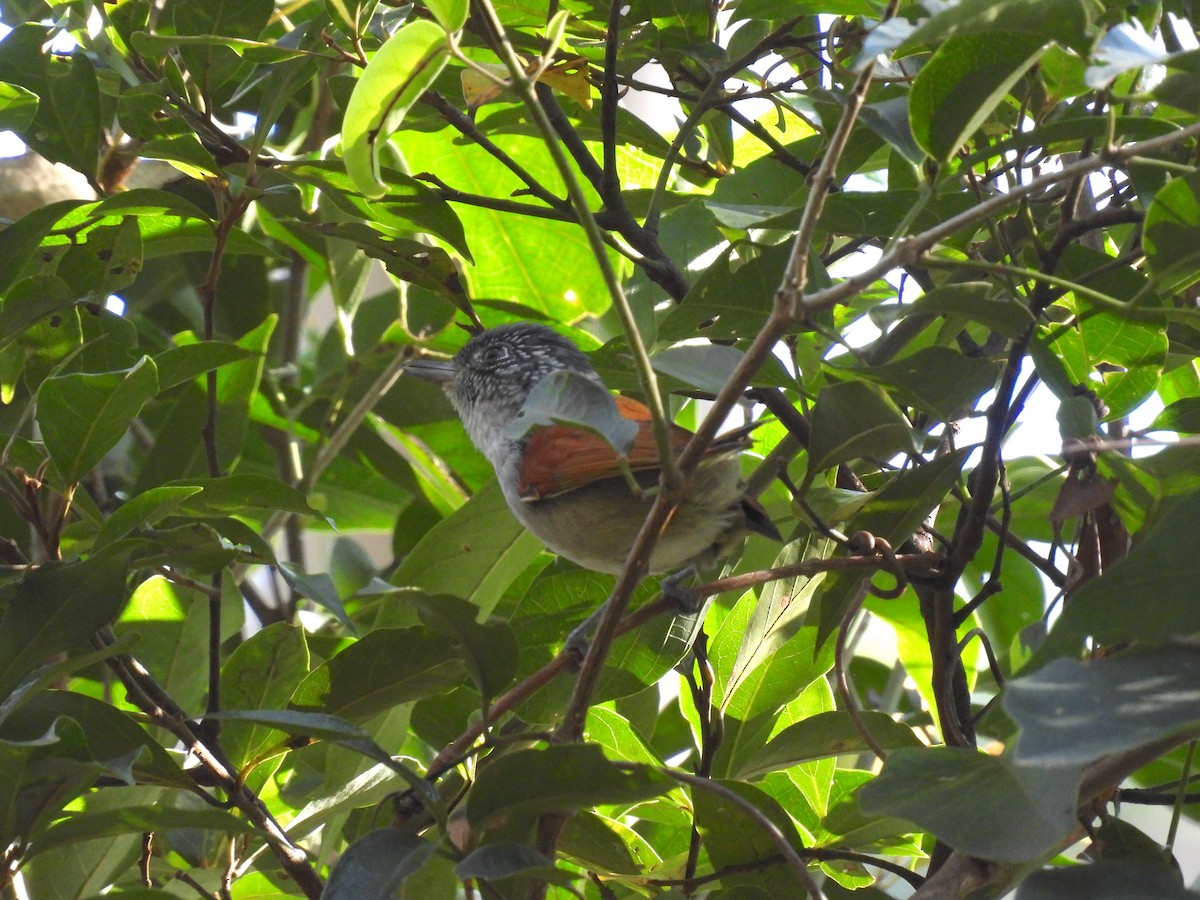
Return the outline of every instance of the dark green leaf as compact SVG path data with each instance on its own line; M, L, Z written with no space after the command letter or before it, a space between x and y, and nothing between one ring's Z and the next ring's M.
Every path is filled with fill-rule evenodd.
M1068 659L1056 659L1033 673L1011 681L1004 692L1004 708L1021 729L1015 757L1024 764L1052 767L1080 764L1174 736L1200 735L1200 700L1193 689L1200 674L1200 649L1188 646L1166 646L1152 650L1132 651L1086 663Z
M912 535L932 509L940 503L955 482L971 448L960 448L939 457L897 477L870 499L850 521L850 530L865 530L876 536L882 536L894 546L899 546ZM829 579L820 598L818 645L822 644L835 629L866 576L855 573L843 573Z
M253 635L235 649L221 671L221 694L223 706L230 709L259 710L277 710L285 707L309 668L308 651L303 631L287 623L279 622L270 625ZM252 723L229 721L221 733L222 745L234 765L239 769L278 740L278 734L269 729Z
M718 339L752 336L758 331L770 311L774 294L779 285L791 249L785 245L764 249L740 266L733 266L732 251L728 251L707 265L682 302L670 310L659 324L658 336L662 340L676 340L699 337Z
M1018 886L1014 900L1077 900L1085 897L1089 900L1130 900L1153 897L1157 900L1196 900L1200 895L1183 887L1178 869L1165 864L1151 864L1144 862L1123 860L1065 867L1034 872Z
M128 370L98 374L74 374L51 377L42 384L38 397L38 420L47 449L67 484L74 484L99 463L103 456L116 445L142 407L157 391L156 368L148 356Z
M1000 372L1000 363L981 358L970 358L947 347L933 346L924 348L895 362L863 369L860 374L871 380L896 389L890 396L907 404L934 414L941 422L952 422L966 409L970 408L983 393L994 387Z
M1162 410L1151 425L1150 430L1163 430L1194 434L1200 433L1200 397L1187 397L1176 401L1170 404Z
M72 721L84 735L89 758L102 762L133 759L132 769L134 777L142 782L186 788L194 784L166 750L126 713L105 702L79 693L67 691L46 691L35 696L5 719L1 732L6 739L33 739L45 734L61 721Z
M542 812L575 810L602 804L629 803L657 796L671 789L674 783L653 769L645 766L619 766L607 760L598 746L589 744L559 744L540 749L519 750L502 756L480 771L479 776L467 799L467 817L473 824L483 826L495 820L510 817L533 817Z
M812 433L809 445L809 465L807 477L810 481L819 473L839 463L865 456L887 459L897 453L911 452L917 449L912 430L904 416L891 399L878 388L856 381L847 381L831 385L822 392L812 414Z
M793 897L806 896L805 887L789 866L769 866L758 870L753 874L736 872L741 865L751 866L778 855L778 847L759 823L748 815L741 804L714 792L696 788L692 792L697 827L701 833L705 850L717 870L732 866L734 870L721 879L722 884L734 890L738 884L763 891L766 897ZM793 847L802 843L794 823L777 801L758 787L735 781L716 781L761 811L782 833Z
M863 788L860 795L863 811L905 818L930 831L954 848L990 860L1013 863L1031 861L1049 851L1076 826L1076 794L1080 778L1079 767L1051 767L1017 765L1011 760L957 748L902 749L889 756L880 775ZM969 795L971 803L960 801Z
M415 836L393 828L385 828L370 832L352 843L341 855L331 872L321 896L323 900L381 900L395 896L407 877L414 873L436 851L436 845Z
M95 70L88 56L80 49L66 56L44 51L49 35L48 30L37 23L18 24L0 43L0 81L19 86L37 95L40 101L30 124L20 132L22 139L41 155L52 161L65 163L91 179L95 176L99 152L100 126L100 100Z
M415 606L426 624L442 633L455 642L473 680L483 696L489 698L497 695L516 675L518 664L518 644L508 624L493 620L483 625L477 621L479 609L470 602L451 595L428 595L419 591L403 591L396 594L395 600Z
M1026 32L1058 41L1072 48L1086 50L1089 44L1092 9L1082 0L965 0L952 6L943 8L937 14L928 19L906 39L904 46L942 41L951 35L962 34L992 35L1009 32Z
M176 829L193 828L217 830L230 835L250 834L255 830L250 824L226 812L216 809L176 809L160 806L134 807L90 813L79 813L59 822L34 837L28 852L30 857L58 846L102 837L128 833L143 833Z
M310 674L296 690L291 704L297 709L323 712L352 720L363 720L397 704L429 696L459 683L465 675L465 667L454 648L442 635L427 628L414 627L397 629L377 629L348 646Z
M98 550L136 530L152 525L172 514L184 500L202 490L199 485L154 488L136 495L118 508L105 522L95 540L94 547Z
M174 488L198 488L181 501L176 514L187 516L207 516L260 514L265 511L282 511L305 515L318 515L302 494L294 488L273 477L250 474L233 474L215 478L176 482L167 486Z
M0 587L0 604L4 611L0 623L0 698L6 697L31 672L57 653L69 650L92 635L96 630L112 621L126 602L125 583L130 550L117 549L107 554L97 554L83 562L46 564L32 569L22 581Z
M178 49L191 76L196 82L205 98L214 100L216 90L234 75L240 64L238 56L227 44L229 39L257 39L275 10L271 0L179 0L171 8L176 34L182 36L211 36L210 40L195 44L183 42Z
M408 555L390 580L400 587L415 587L432 594L448 594L472 600L484 615L490 614L508 586L541 553L541 546L512 515L502 494L494 483L475 495L452 515L432 528ZM380 613L377 625L395 624L386 607Z
M347 627L349 633L355 634L355 628L347 614L344 606L331 577L325 573L308 574L292 563L281 562L279 568L280 573L292 589L332 614Z
M462 222L448 203L429 187L402 173L390 168L380 169L380 175L386 186L387 192L379 200L369 200L361 196L342 165L333 160L311 160L281 168L282 174L304 184L320 187L331 201L346 213L365 219L374 227L396 232L413 231L431 233L445 240L456 250L470 260L471 256L464 237Z
M497 880L538 869L539 878L554 870L554 861L534 848L526 845L509 842L485 845L471 853L459 862L455 868L456 875L463 880L477 878L488 880Z
M910 123L915 141L935 160L945 162L972 137L1015 83L1037 60L1046 47L1047 36L1038 32L993 32L955 36L945 41L914 79L909 102Z
M1177 501L1130 552L1102 575L1085 583L1066 605L1035 660L1045 660L1071 652L1089 635L1104 646L1131 640L1160 642L1195 633L1197 629L1194 588L1200 576L1200 560L1180 549L1181 536L1200 533L1200 494L1193 493ZM1131 598L1153 598L1153 602L1131 602Z
M158 375L158 387L160 392L198 377L206 372L227 364L255 357L253 352L228 343L213 341L207 341L170 348L154 357Z
M61 279L53 275L35 275L17 282L7 292L0 310L0 347L20 337L25 329L44 316L67 306L74 298L69 286ZM7 237L11 230L5 232Z
M1158 192L1146 213L1143 241L1150 270L1164 293L1177 293L1200 280L1200 252L1197 248L1200 231L1200 177L1190 176L1174 179Z

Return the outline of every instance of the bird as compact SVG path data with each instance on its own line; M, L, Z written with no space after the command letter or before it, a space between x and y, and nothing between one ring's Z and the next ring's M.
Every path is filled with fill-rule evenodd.
M513 427L535 386L554 372L572 372L608 391L586 355L569 339L540 323L514 322L477 332L452 359L421 358L405 364L406 373L442 386L472 442L491 463L508 506L522 525L556 554L594 572L619 574L653 500L644 490L634 490L621 468L617 450L595 431L564 424L546 424L522 433ZM715 438L693 474L649 558L648 574L675 573L663 582L675 584L720 560L749 532L782 542L782 536L759 502L746 494L740 475L739 455L749 444L750 425ZM658 484L661 470L650 410L637 400L619 394L613 397L618 415L636 427L626 458L632 476L646 491ZM581 652L599 611L570 635L567 645ZM680 452L693 433L671 423L668 440L674 453Z

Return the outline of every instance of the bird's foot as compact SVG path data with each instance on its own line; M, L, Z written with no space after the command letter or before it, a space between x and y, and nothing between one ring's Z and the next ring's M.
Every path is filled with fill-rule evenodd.
M662 579L660 586L661 595L676 604L681 614L695 614L701 607L702 601L686 583L697 575L695 567L689 566Z
M577 655L578 660L574 668L578 669L590 648L590 638L603 613L605 607L602 605L579 625L570 632L563 646L563 653L571 653Z

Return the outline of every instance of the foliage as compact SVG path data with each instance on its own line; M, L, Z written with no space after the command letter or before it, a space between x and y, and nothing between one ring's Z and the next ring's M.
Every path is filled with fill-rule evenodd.
M0 233L0 764L4 896L95 897L663 897L919 896L1191 896L1170 861L1199 733L1193 536L1200 531L1200 384L1197 40L1189 4L1054 0L589 3L133 0L5 0L0 58L0 126L88 179L96 197L45 201ZM476 325L545 320L579 342L611 387L639 395L700 434L666 478L683 477L738 403L765 417L746 476L787 538L782 548L753 537L714 585L704 618L675 620L633 564L619 582L556 561L516 524L442 394L401 371L417 353L452 354ZM557 653L566 634L609 594L632 619L605 618L585 661ZM1135 802L1175 804L1171 823L1142 832L1120 814ZM663 523L673 494L663 490L647 509ZM1151 455L1139 446L1153 435L1179 442Z

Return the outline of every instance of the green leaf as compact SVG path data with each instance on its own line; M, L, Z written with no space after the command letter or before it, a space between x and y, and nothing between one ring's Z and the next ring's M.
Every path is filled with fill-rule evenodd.
M137 656L161 684L184 709L197 708L207 691L208 598L196 590L173 583L156 574L138 585L114 630L119 636L138 635Z
M228 45L231 39L257 39L274 11L274 0L177 0L171 8L176 35L181 36L196 36L209 39L201 42L181 42L177 51L182 57L190 75L206 99L214 101L216 90L234 76L241 64L239 57Z
M842 755L866 752L872 749L867 746L847 713L840 711L829 711L817 714L787 727L778 733L739 770L739 777L752 778L813 760ZM865 711L858 714L880 746L888 750L895 750L905 747L915 747L920 743L910 727L897 722L884 713Z
M1049 767L1016 765L1012 760L957 748L942 748L902 749L889 756L880 775L863 787L859 799L864 812L900 817L930 831L955 849L996 862L1020 863L1034 860L1053 849L1076 826L1076 797L1081 773L1077 767ZM970 804L961 802L963 797L971 797Z
M394 828L383 828L368 833L352 843L340 856L330 873L328 882L321 894L322 900L363 900L367 898L383 898L396 896L407 877L415 872L433 855L438 845Z
M268 346L278 318L273 313L259 325L235 341L237 347L252 354L252 357L220 367L217 371L217 391L218 409L216 425L217 454L222 471L227 471L234 466L240 456L249 426L248 413L252 399L258 390L261 379Z
M660 340L677 340L701 337L720 339L752 337L762 325L770 311L773 296L780 282L791 248L785 245L766 248L737 267L731 249L706 266L681 303L671 308L659 324L658 335Z
M1039 372L1060 399L1074 396L1076 385L1084 385L1093 390L1109 409L1105 421L1125 416L1143 402L1156 389L1169 344L1166 331L1162 324L1144 320L1134 320L1115 312L1092 312L1071 324L1041 327L1030 348ZM1096 382L1092 373L1099 368L1102 380Z
M73 200L64 200L36 208L10 225L5 230L5 240L0 243L0 289L7 293L11 285L25 275L33 275L25 269L47 234L58 221L84 205L83 201ZM11 336L6 329L2 337L7 338Z
M348 35L361 35L379 0L325 0L325 8L331 19Z
M144 405L157 391L156 369L150 357L145 357L128 370L96 374L72 374L47 378L39 390L37 419L47 449L67 484L74 484L95 467L124 435L130 423Z
M299 594L307 598L333 615L346 627L349 633L356 634L356 630L347 613L331 577L326 573L307 574L300 567L288 562L280 562L279 571L289 586Z
M809 445L809 464L806 479L810 481L819 473L839 463L865 456L872 456L885 459L897 453L911 452L917 449L912 430L904 416L891 399L876 387L856 381L846 381L830 385L821 393L812 413L812 433Z
M1200 893L1184 889L1179 868L1167 862L1152 863L1140 860L1103 860L1088 864L1049 869L1034 872L1017 887L1013 900L1075 900L1086 897L1090 900L1126 900L1137 897L1152 898L1156 900L1198 900Z
M1045 49L1048 37L1037 33L992 31L987 33L954 36L945 41L915 78L910 92L909 111L913 136L922 149L937 161L947 163L957 150L972 137L1015 83L1037 60Z
M1200 649L1190 646L1165 646L1131 651L1085 663L1070 659L1057 659L1030 674L1008 682L1003 695L1004 708L1021 729L1014 756L1021 763L1051 767L1090 763L1100 757L1129 750L1164 738L1200 736L1200 700L1194 689L1200 674Z
M154 488L134 496L115 510L104 523L94 542L94 548L98 550L135 531L155 524L162 519L172 514L185 499L203 490L199 485Z
M155 356L154 360L158 374L158 388L159 392L199 377L207 372L225 365L255 357L255 352L228 343L217 341L204 341L171 348Z
M418 588L430 594L448 594L471 600L480 610L481 615L490 614L509 585L541 552L541 545L512 515L502 494L493 482L452 514L429 530L389 580L398 586ZM375 625L381 626L398 623L393 614L384 606Z
M415 20L403 25L372 57L356 84L343 118L342 145L347 171L364 194L373 198L382 196L387 190L379 172L380 144L398 129L409 108L432 83L449 59L446 33L440 26L426 20Z
M37 23L18 24L0 43L0 81L18 86L37 95L40 101L29 125L20 131L20 136L29 146L52 162L62 162L91 179L95 177L99 153L99 138L101 133L100 98L95 69L81 47L66 56L44 50L51 32Z
M1146 213L1143 242L1150 270L1163 293L1170 294L1179 293L1200 279L1200 250L1197 245L1200 240L1200 176L1188 176L1173 179L1156 194Z
M492 620L483 625L477 621L479 610L473 603L451 595L428 595L418 591L406 591L397 593L396 600L415 606L425 624L441 632L454 641L471 677L483 696L489 698L495 696L512 681L518 669L518 644L512 631L506 623Z
M0 698L7 697L25 677L57 653L69 650L111 621L126 603L125 584L130 550L123 549L93 556L84 562L48 564L32 568L22 581L0 587L0 606L4 611L0 623Z
M909 539L926 517L942 500L958 478L960 471L972 448L958 448L897 477L867 501L858 513L851 518L849 531L864 530L888 540L894 547ZM822 644L840 623L850 602L860 589L863 579L870 576L854 573L838 573L826 581L826 587L820 597L818 645Z
M1200 577L1200 559L1180 550L1181 536L1200 533L1200 493L1192 493L1177 501L1149 530L1129 554L1099 576L1087 582L1072 597L1030 665L1072 652L1089 636L1103 646L1131 640L1161 642L1196 633L1195 586ZM1131 602L1131 598L1153 598L1153 602Z
M717 687L723 713L746 721L766 711L772 713L801 692L810 682L827 671L832 662L831 653L818 653L815 644L816 628L804 627L810 602L825 580L823 575L777 581L764 587L757 596L748 592L722 624L713 647L714 661L725 660L729 655L727 642L731 639L737 642L737 653L729 664L718 663ZM804 560L827 559L835 547L832 541L811 534L790 544L778 555L774 565L786 565ZM751 610L747 619L744 610Z
M141 782L187 788L195 785L166 750L128 714L105 702L76 692L55 690L39 693L5 719L3 726L4 739L30 739L48 733L58 722L70 720L82 731L90 758L101 762L132 760L132 776Z
M995 386L1001 367L1000 362L970 357L947 347L931 345L892 363L855 370L855 374L896 389L888 395L904 403L932 413L942 422L954 421L965 409L971 408L981 395Z
M130 216L110 224L100 224L88 230L82 239L76 239L64 251L58 261L55 273L67 282L76 298L103 298L132 284L142 267L143 251L138 221Z
M422 803L428 806L438 803L437 795L430 783L410 767L395 759L374 741L367 731L337 716L303 710L285 709L256 709L252 710L225 710L210 715L218 720L267 726L294 735L336 743L372 759L403 778L415 791Z
M299 710L318 711L352 720L363 720L395 705L435 694L459 683L465 675L463 662L442 635L428 628L413 627L394 629L379 629L352 643L309 674L297 689L292 699L292 706Z
M768 866L751 873L735 871L741 866L752 866L778 854L778 847L756 820L750 817L741 804L712 791L694 788L692 794L697 826L702 836L704 849L717 870L733 867L720 881L733 892L738 884L772 897L794 897L807 896L806 888L789 866ZM759 810L779 829L793 847L802 844L794 822L779 803L760 788L736 781L716 781Z
M222 705L230 709L256 710L284 708L309 669L309 656L303 630L284 622L276 622L254 634L235 649L221 670L221 689ZM222 746L232 762L239 770L255 757L279 741L279 734L272 729L253 723L230 721L223 727L221 736Z
M552 874L555 868L554 861L532 847L512 842L502 842L482 846L461 860L455 867L455 874L462 880L474 878L489 880L499 880L519 874L536 872L539 876L551 881L560 881L569 875L562 871L556 879Z
M406 232L426 232L441 238L470 261L471 257L460 219L452 207L433 189L394 168L381 167L380 176L386 184L387 193L377 201L363 198L340 160L308 160L280 167L281 174L302 184L320 188L327 199L343 212L368 222L373 228L396 235Z
M27 128L32 121L37 111L39 100L36 94L17 85L0 82L0 130L22 131Z
M715 394L719 392L744 357L744 353L736 348L721 344L673 346L654 354L651 359L653 367L659 372L679 379L687 384Z
M462 271L471 297L515 303L562 322L574 321L586 313L601 314L611 302L585 234L576 223L524 216L519 228L512 228L511 214L482 207L461 206L456 209L474 257L474 265ZM394 139L407 160L420 159L424 170L434 172L447 183L475 193L506 198L528 187L484 148L468 141L446 141L441 133L413 130L400 131ZM517 134L490 134L489 139L528 172L532 178L550 187L559 184L559 177L540 137ZM619 269L620 259L610 250L610 258Z
M916 31L909 35L901 46L910 47L919 44L940 42L953 35L1026 32L1055 40L1069 47L1086 52L1091 39L1092 10L1084 0L965 0L954 5L942 8L939 13L924 21Z
M62 309L75 298L70 288L61 278L53 275L36 275L21 280L8 289L0 309L0 347L20 338L25 329L46 315ZM11 232L11 228L5 232L6 238Z
M424 5L428 7L438 22L446 32L455 32L462 28L466 22L469 10L469 0L424 0ZM553 53L553 48L548 52Z
M556 424L578 427L594 433L602 438L621 456L626 456L632 448L639 429L637 424L620 413L613 397L606 389L581 373L569 370L553 371L538 381L529 393L521 408L505 430L508 437L518 441L533 428Z
M159 806L149 806L80 813L62 820L34 837L27 854L31 857L58 846L103 837L129 833L142 833L192 828L217 830L230 835L252 834L256 829L248 823L226 812L216 809L182 809Z
M1175 401L1164 408L1155 419L1149 430L1163 430L1194 434L1200 433L1200 397L1186 397Z
M673 787L674 783L654 769L639 765L620 766L606 759L598 746L589 744L561 744L539 749L518 750L500 757L482 769L467 799L467 818L473 825L484 826L505 818L530 818L543 812L576 810L603 804L630 803L660 795Z
M179 488L200 488L181 500L176 514L188 516L260 515L264 512L280 511L312 516L318 514L299 491L276 478L263 475L237 473L218 477L174 482L166 487Z

